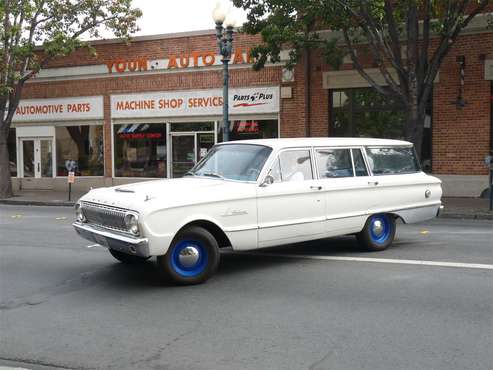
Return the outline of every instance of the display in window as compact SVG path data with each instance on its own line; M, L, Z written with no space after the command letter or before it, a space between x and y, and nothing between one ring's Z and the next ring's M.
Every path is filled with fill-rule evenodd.
M56 150L57 176L67 176L68 172L66 165L67 161L71 161L75 162L75 171L76 176L104 176L104 152L103 129L103 125L85 125L83 126L62 126L56 127Z
M157 178L166 177L167 171L166 163L167 159L166 134L166 124L126 124L126 125L114 125L114 155L115 177L134 177Z

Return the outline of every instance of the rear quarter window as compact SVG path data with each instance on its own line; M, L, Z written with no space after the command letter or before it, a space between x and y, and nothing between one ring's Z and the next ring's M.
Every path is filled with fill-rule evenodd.
M420 172L421 170L413 147L368 147L366 149L369 165L374 175L400 174Z

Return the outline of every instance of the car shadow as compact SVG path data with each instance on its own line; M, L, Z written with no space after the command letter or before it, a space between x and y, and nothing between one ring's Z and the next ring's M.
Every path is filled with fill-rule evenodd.
M299 263L296 259L284 258L277 258L276 254L283 255L287 254L300 255L349 255L363 252L353 236L345 236L343 237L331 238L276 247L257 249L251 251L239 252L234 251L230 248L226 248L221 251L221 258L219 267L214 279L219 279L233 275L252 274L267 269L281 268L286 265ZM144 286L151 287L174 287L175 285L163 276L154 258L142 263L133 265L126 265L115 261L100 273L99 278L116 289L139 289Z

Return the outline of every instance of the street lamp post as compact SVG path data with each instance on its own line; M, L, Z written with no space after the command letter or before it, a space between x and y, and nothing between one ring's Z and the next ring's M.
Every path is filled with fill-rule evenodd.
M229 63L231 59L233 42L234 27L237 26L237 22L234 17L233 13L229 12L219 1L213 12L213 19L216 25L216 34L219 50L222 57L223 69L223 123L222 127L223 139L224 142L229 141Z

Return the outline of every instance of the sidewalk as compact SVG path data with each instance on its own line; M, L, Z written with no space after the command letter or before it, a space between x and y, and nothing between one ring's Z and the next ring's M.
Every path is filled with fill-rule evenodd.
M76 193L72 192L71 197L71 201L68 201L68 191L35 190L24 190L22 191L14 192L14 197L4 199L0 199L0 204L20 205L39 206L63 206L72 207L75 203L83 194L81 193Z
M68 201L68 192L41 190L25 190L16 193L14 197L6 199L0 199L0 204L41 206L73 206L78 199L84 194L81 193L72 193L71 197L71 201ZM441 216L445 218L470 219L480 219L493 220L493 212L488 211L489 203L489 199L473 198L452 198L446 197L441 199L445 207Z

